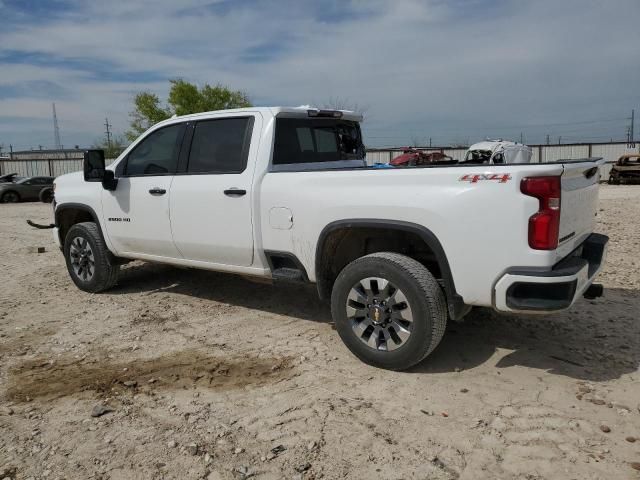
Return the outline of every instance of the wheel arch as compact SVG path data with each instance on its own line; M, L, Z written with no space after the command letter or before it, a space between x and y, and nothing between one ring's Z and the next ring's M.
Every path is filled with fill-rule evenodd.
M95 222L102 238L106 241L99 218L93 208L85 204L73 203L65 203L56 206L54 219L61 245L64 245L65 238L68 231L75 224L88 221Z
M455 284L446 254L437 236L430 230L424 226L409 222L385 219L345 219L332 222L325 226L320 234L316 248L315 267L315 272L318 294L322 300L330 297L333 284L339 272L332 268L332 260L339 246L352 231L370 231L383 232L387 236L396 234L411 235L414 241L419 238L433 255L446 297L450 317L454 320L461 319L470 309L456 291ZM339 271L345 265L338 265Z
M13 189L9 189L2 191L0 194L0 199L2 199L7 193L11 193L16 194L20 202L22 200L22 196L17 190Z

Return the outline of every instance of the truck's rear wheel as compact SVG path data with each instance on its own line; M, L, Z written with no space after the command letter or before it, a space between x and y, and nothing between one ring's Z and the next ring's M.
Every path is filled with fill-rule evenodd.
M68 270L71 278L78 288L84 291L95 293L108 289L116 284L120 265L111 261L112 256L106 246L97 225L92 222L82 222L72 226L67 233L64 244L64 254Z
M361 257L346 266L335 281L331 300L332 314L338 333L348 348L364 362L378 367L396 370L406 369L418 363L433 351L443 336L447 318L447 311L444 293L434 277L423 265L411 258L393 252L380 252Z

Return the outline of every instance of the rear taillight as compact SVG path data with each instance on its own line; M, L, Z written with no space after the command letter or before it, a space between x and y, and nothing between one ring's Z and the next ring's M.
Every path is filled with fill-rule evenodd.
M539 177L530 177L524 178L521 182L521 192L526 195L539 199L539 211L529 218L529 226L528 237L529 245L532 249L543 250L553 250L557 248L558 244L560 220L561 190L561 181L559 176L541 176Z

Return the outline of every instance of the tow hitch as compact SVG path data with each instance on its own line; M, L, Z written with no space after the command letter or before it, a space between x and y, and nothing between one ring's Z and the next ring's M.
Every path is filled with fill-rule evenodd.
M601 284L596 284L594 283L589 286L585 292L584 291L583 297L590 300L600 297L603 295L603 285Z
M32 227L39 229L51 229L55 227L55 224L44 225L38 224L35 223L30 220L27 220L26 223Z

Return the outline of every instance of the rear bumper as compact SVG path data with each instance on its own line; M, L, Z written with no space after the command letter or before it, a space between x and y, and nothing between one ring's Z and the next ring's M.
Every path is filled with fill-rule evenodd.
M520 268L511 269L500 278L494 287L494 306L496 310L508 312L551 312L563 310L569 308L589 287L605 261L607 249L608 237L604 235L594 233L590 235L580 247L549 270L543 271L534 269Z

